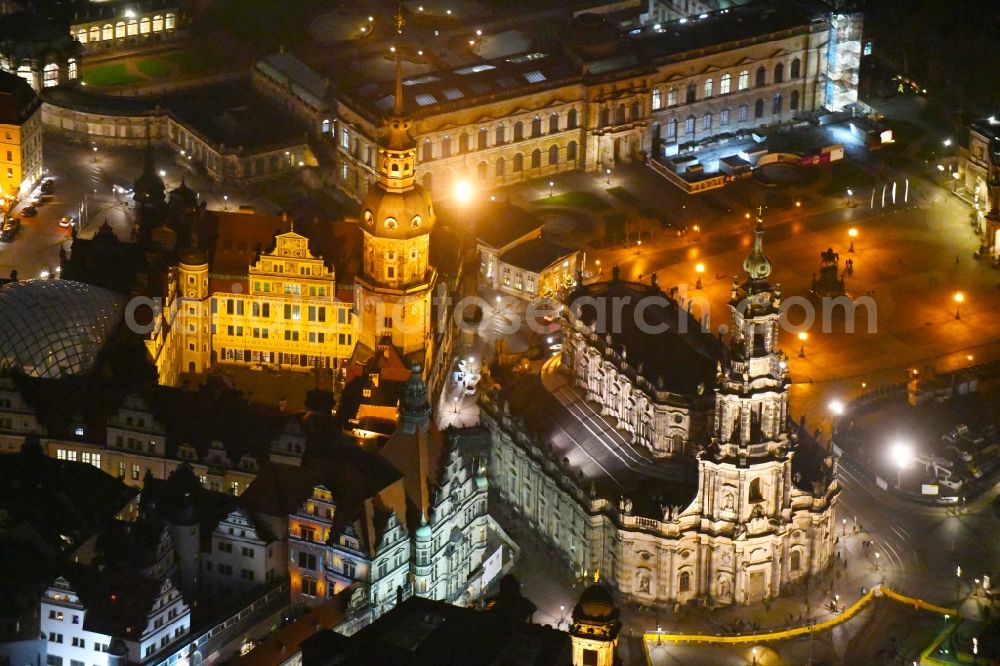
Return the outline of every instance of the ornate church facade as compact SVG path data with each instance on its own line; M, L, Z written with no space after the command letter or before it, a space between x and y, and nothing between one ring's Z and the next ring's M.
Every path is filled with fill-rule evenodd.
M544 536L580 576L599 569L602 579L619 594L643 604L698 601L718 605L753 603L780 595L784 587L825 570L833 557L834 513L839 493L835 462L789 418L787 358L779 350L780 287L768 283L771 267L763 252L761 223L758 219L754 249L743 265L748 278L740 285L735 278L730 303L732 333L722 341L703 331L683 304L653 286L622 282L616 274L609 282L587 285L569 297L563 323L566 343L562 358L549 363L543 373L484 398L483 420L492 433L491 480L499 498L516 517ZM635 307L644 298L657 298L654 306L640 306L647 323L667 327L654 335L635 330L600 331L600 304L628 295ZM634 312L626 308L621 319L626 321ZM636 414L630 422L622 413Z

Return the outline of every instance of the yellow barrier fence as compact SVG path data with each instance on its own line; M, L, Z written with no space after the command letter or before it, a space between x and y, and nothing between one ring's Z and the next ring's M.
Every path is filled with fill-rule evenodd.
M702 643L735 644L756 643L784 640L827 630L852 618L875 598L883 596L892 600L912 606L916 609L947 615L956 616L958 611L939 606L897 593L886 587L877 587L866 593L854 604L838 615L827 620L806 625L772 632L735 635L677 634L659 632L645 632L643 638L647 642Z

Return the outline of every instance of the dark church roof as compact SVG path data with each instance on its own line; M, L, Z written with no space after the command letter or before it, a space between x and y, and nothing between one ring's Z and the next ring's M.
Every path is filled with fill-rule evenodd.
M517 664L521 666L571 666L571 639L566 633L547 627L512 621L505 614L486 612L413 596L401 603L353 636L329 639L323 631L303 643L303 666L329 666L345 664L356 666L478 666L485 664ZM322 649L312 649L312 643L322 643Z

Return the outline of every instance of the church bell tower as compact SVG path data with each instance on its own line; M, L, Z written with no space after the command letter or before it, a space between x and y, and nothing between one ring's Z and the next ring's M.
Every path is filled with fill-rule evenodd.
M404 107L400 52L397 46L394 109L385 122L384 136L378 151L378 179L370 188L363 201L359 223L363 234L362 270L356 281L355 305L360 318L359 344L374 352L382 341L390 340L408 359L427 365L432 332L431 297L437 274L429 262L429 240L436 218L430 195L415 180L416 144L409 132L411 124ZM397 33L402 31L402 17L397 15Z

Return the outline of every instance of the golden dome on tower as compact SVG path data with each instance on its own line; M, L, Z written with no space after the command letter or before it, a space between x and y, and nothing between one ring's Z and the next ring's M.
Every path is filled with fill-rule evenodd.
M432 230L436 218L431 198L427 191L419 185L413 184L406 190L386 189L381 182L375 182L364 197L359 225L366 232L378 237L404 240L428 233Z

